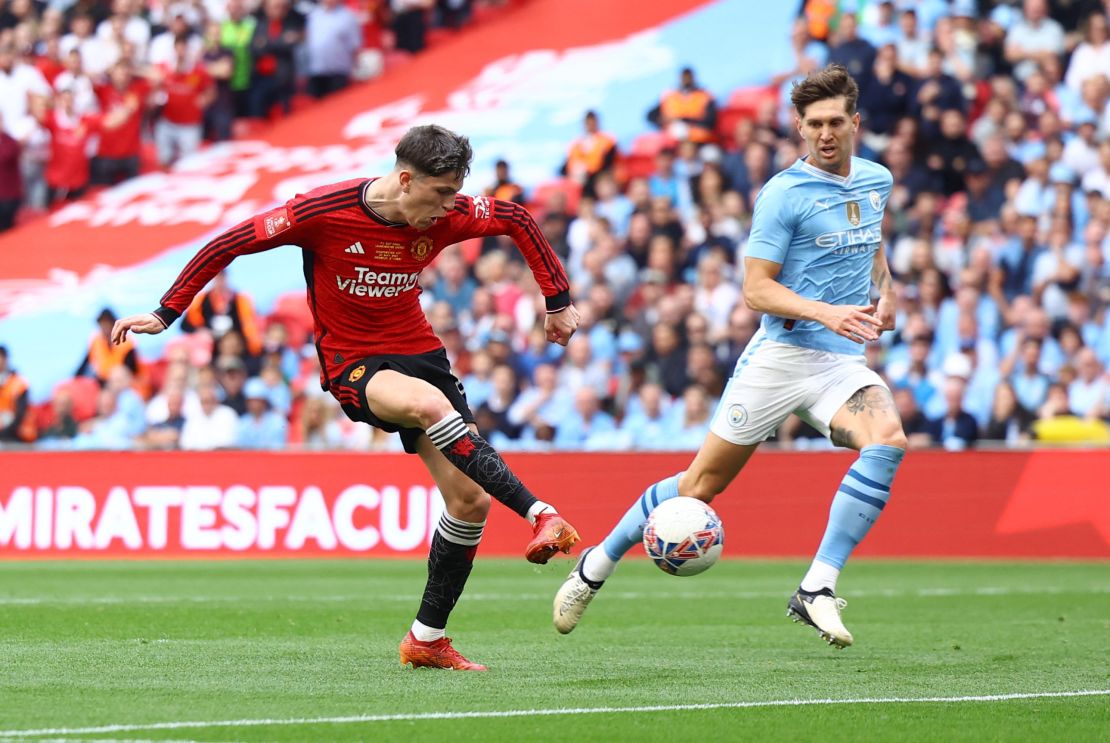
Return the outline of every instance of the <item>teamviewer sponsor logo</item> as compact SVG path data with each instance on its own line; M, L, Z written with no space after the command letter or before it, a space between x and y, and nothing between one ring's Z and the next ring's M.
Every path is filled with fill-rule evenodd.
M391 272L385 271L379 272L367 267L355 267L356 277L350 277L336 276L338 289L353 296L362 297L395 297L405 292L412 291L419 283L419 272Z

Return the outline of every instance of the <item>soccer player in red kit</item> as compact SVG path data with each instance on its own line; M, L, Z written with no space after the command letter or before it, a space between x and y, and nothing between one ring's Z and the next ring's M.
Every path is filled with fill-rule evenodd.
M468 139L436 125L411 128L397 145L395 169L385 177L351 180L312 190L232 228L209 242L186 266L154 312L119 319L113 330L113 341L122 343L128 332L158 334L178 318L208 281L237 257L289 244L301 247L309 301L315 322L315 341L322 369L321 384L334 395L350 418L389 431L400 431L406 451L420 455L443 495L447 508L433 536L428 563L428 578L417 617L400 646L401 664L470 670L486 670L457 653L445 635L446 622L465 585L486 520L491 496L533 523L534 537L525 550L528 561L544 563L558 551L569 552L579 535L551 506L535 498L478 432L461 384L453 375L442 343L434 334L418 301L420 272L446 247L469 238L488 235L509 235L522 252L546 298L545 330L548 340L565 346L577 328L578 314L570 299L566 272L527 210L512 202L459 194L473 154Z

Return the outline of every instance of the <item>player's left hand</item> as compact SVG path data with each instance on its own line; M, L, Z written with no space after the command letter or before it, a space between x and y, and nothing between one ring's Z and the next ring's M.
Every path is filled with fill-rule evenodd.
M896 301L894 297L880 297L879 301L877 302L875 316L881 323L879 327L880 331L885 331L894 330L896 326Z
M547 340L565 347L577 328L579 320L579 313L575 306L571 304L558 312L547 314L545 318L545 332Z

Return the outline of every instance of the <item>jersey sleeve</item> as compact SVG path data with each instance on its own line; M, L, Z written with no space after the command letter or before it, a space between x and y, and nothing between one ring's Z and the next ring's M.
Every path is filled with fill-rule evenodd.
M545 298L548 312L558 312L570 304L569 282L564 267L528 210L514 202L483 196L475 197L459 196L454 209L461 215L459 240L490 235L506 235L512 239L530 267Z
M308 234L307 223L313 214L296 214L299 197L280 206L241 222L209 241L193 258L180 273L170 288L160 300L160 307L153 313L168 327L189 307L197 293L201 291L213 277L239 256L258 253L288 244L300 244Z
M787 197L787 190L771 182L758 194L753 214L751 231L745 251L745 257L757 258L771 261L781 264L784 260L793 236L795 220L793 209Z

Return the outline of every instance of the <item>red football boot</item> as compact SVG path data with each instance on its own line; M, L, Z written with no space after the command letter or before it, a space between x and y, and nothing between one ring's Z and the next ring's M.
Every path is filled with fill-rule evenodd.
M571 547L579 541L579 536L576 530L563 517L556 513L542 513L537 516L533 526L534 536L526 548L525 555L528 561L539 564L546 564L555 553L560 551L569 554Z
M418 641L410 630L400 644L400 665L407 665L411 664L413 668L426 667L453 670L476 671L486 671L488 667L469 661L451 646L451 638L444 637L430 642Z

